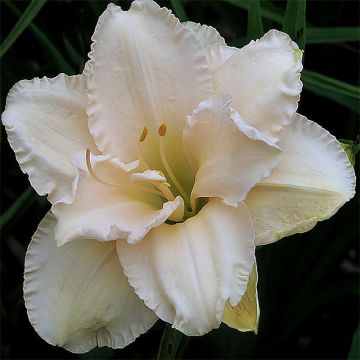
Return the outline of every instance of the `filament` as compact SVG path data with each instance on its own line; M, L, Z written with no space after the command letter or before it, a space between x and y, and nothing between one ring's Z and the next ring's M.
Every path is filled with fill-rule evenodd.
M151 184L156 186L161 191L158 191L154 189L150 189L142 187L134 186L122 185L105 181L100 178L96 175L91 163L91 156L90 151L88 148L86 151L86 162L87 168L91 176L97 181L105 185L112 186L128 190L139 190L141 191L150 193L154 195L160 196L166 199L168 199L168 198L164 192L153 182L148 182ZM164 187L166 187L165 184Z
M166 135L167 128L165 124L162 124L158 129L158 133L160 137L159 143L159 147L161 160L165 169L165 170L171 181L175 186L177 190L179 193L187 203L190 203L190 200L186 192L179 182L174 174L171 169L166 158L165 153L163 137Z
M86 151L86 162L87 168L91 176L97 181L105 185L114 186L121 186L121 185L104 181L98 177L95 173L91 163L91 156L90 151L88 148Z

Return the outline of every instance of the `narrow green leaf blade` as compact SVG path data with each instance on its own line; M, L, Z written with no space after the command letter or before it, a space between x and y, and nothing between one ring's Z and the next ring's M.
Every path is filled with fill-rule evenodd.
M24 213L34 203L37 198L36 193L30 185L0 217L0 233L3 233L4 229L8 226L11 221L14 221Z
M172 325L167 324L166 325L161 341L157 357L158 360L173 359L175 359L180 345L183 337L183 334L175 329L170 326Z
M79 354L78 357L85 360L96 359L102 360L109 359L113 359L114 357L115 349L110 348L105 346L106 347L97 347L84 354Z
M175 14L181 22L183 22L188 21L188 17L186 13L182 3L181 0L170 0L171 5L175 13Z
M300 48L304 49L305 45L306 29L306 0L288 0L284 19L282 29L285 32L290 35L291 38L298 44Z
M74 64L79 64L81 60L81 56L77 49L76 49L65 35L63 35L63 37L64 45L67 51L69 57Z
M278 12L274 11L274 7L270 4L261 2L261 15L262 17L274 22L278 24L282 24L283 20L283 15ZM222 0L225 2L233 6L246 10L248 10L249 6L249 1L251 4L251 0L246 1L238 0ZM282 12L282 8L280 11Z
M306 44L332 44L346 42L354 42L360 41L360 27L322 27L320 28L312 26L307 22L306 35ZM269 20L276 24L283 24L283 20L285 13L283 9L269 1L261 1L261 14L262 18ZM247 1L244 2L239 0L223 0L226 2L234 6L244 9L248 9ZM295 2L290 0L291 4Z
M348 360L356 360L360 359L360 322L359 324L356 331L353 337L352 343L349 355L348 356Z
M52 58L54 62L58 66L59 70L69 75L74 74L75 72L71 65L67 61L63 56L59 50L55 47L45 34L34 24L30 23L29 25L29 29L37 39L39 42ZM21 17L21 13L18 9L15 4L14 4L9 0L3 0L4 3L10 10L14 15L20 18Z
M261 9L259 0L253 0L249 2L248 7L248 16L247 37L250 39L255 39L260 38L263 34L264 33L262 20L261 13Z
M318 95L326 97L338 103L343 105L348 108L357 113L360 113L360 107L359 109L360 101L360 88L355 86L330 77L324 75L319 73L307 70L303 70L302 75L302 80L304 84L304 88Z
M347 42L356 42L360 41L360 27L323 27L319 28L315 27L307 27L306 42L308 44L325 44L325 43L329 44Z
M5 39L0 46L0 58L5 55L5 54L11 47L18 38L22 33L29 25L44 5L46 2L46 0L32 0L21 17L20 18L14 27Z

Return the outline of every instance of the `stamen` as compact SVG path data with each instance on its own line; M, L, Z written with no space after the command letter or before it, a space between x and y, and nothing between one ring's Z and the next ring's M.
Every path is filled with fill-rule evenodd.
M143 142L146 138L148 133L148 129L146 126L144 127L139 139L139 142Z
M86 162L87 168L91 176L97 181L105 185L114 186L120 186L117 184L109 183L104 181L98 177L95 173L91 163L91 158L90 149L87 149L86 152Z
M166 158L165 153L163 137L165 136L167 129L166 125L162 124L158 129L159 137L160 135L159 147L161 160L163 164L165 170L169 178L185 201L190 204L190 199L186 192L181 185L172 171Z
M164 137L165 136L167 131L167 127L166 124L161 124L159 128L158 129L158 134L162 137Z
M175 198L174 196L167 186L164 183L150 182L155 186L163 193L165 197L168 201L172 201L176 199Z

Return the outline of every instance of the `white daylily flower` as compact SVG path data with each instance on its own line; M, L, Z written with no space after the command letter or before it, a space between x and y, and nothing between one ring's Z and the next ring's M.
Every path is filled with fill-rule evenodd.
M187 335L201 335L220 325L221 321L241 331L257 329L259 310L256 290L257 278L254 246L272 242L291 234L309 230L319 221L331 216L354 195L355 178L353 169L336 139L318 125L295 113L302 86L300 80L301 52L286 34L273 30L241 49L229 48L214 28L191 23L182 24L166 9L149 0L136 0L126 13L111 3L100 18L95 31L89 61L83 74L21 81L10 91L2 118L18 162L39 195L47 194L52 206L33 237L26 256L24 295L30 321L41 337L51 344L62 346L73 352L85 352L96 346L124 347L152 326L159 317Z

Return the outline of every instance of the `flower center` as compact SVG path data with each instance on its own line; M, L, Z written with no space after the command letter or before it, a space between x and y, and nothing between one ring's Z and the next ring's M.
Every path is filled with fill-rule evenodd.
M167 125L163 123L158 128L156 133L151 136L148 127L144 127L139 137L138 156L142 173L136 173L128 172L127 180L117 179L116 175L111 175L109 180L109 176L100 169L96 173L91 161L91 154L89 149L86 150L86 164L90 175L97 181L105 185L121 188L126 193L141 198L145 201L154 201L158 204L175 200L176 196L181 196L184 202L184 209L182 221L195 215L207 201L207 199L199 199L191 202L190 195L194 177L183 153L182 144L178 142L176 134L169 134ZM166 222L174 223L171 219ZM146 194L151 196L141 197ZM170 153L165 150L170 150Z
M178 195L179 195L183 198L185 207L185 218L189 218L195 214L195 209L191 205L190 196L188 190L187 192L172 167L167 155L166 149L166 145L169 145L165 141L166 136L168 132L167 125L163 123L158 127L157 132L157 141L155 141L158 145L158 153L160 156L160 164L162 171L159 172L164 175L168 182L168 188L165 184L161 184L172 194L173 198ZM150 169L146 162L144 158L144 152L146 156L146 153L144 143L148 137L149 131L145 125L139 138L139 156L140 160L144 166L148 169ZM176 169L176 164L171 164L175 166ZM165 190L163 189L159 189L160 191ZM169 200L168 196L165 197Z

